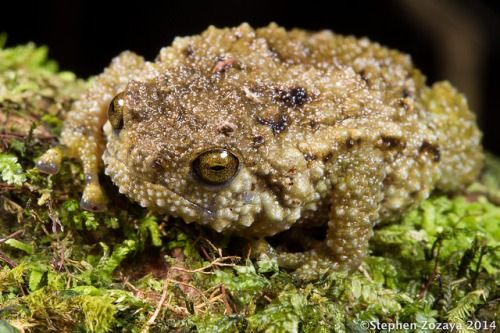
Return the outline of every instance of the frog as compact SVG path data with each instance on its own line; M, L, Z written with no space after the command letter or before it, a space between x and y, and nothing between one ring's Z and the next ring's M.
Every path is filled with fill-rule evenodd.
M350 271L358 268L367 254L374 227L399 220L436 190L451 193L462 190L479 175L483 162L482 135L465 97L446 81L427 85L425 76L414 66L410 56L372 41L365 37L344 36L328 30L312 31L296 28L288 30L274 23L258 29L244 23L236 27L225 28L210 27L199 35L175 38L171 45L161 49L157 58L150 62L129 50L118 55L72 106L65 119L59 145L52 147L38 159L36 166L43 173L56 174L64 158L78 159L82 164L85 182L80 204L83 210L102 211L111 205L98 179L102 170L126 197L155 213L182 218L185 223L197 223L223 234L241 237L253 242L255 252L273 255L284 269L297 270L305 279L324 271ZM268 238L295 230L295 240L301 241L302 251L285 251L270 245ZM321 237L310 237L307 230L321 229Z

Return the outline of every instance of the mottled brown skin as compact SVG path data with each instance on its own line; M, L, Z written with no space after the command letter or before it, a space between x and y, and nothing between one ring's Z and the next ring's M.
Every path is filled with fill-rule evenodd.
M449 191L458 190L475 179L482 165L481 135L464 98L447 81L427 87L420 72L412 66L410 57L367 40L336 35L328 31L315 33L297 29L288 32L274 24L255 30L245 23L236 28L220 29L211 27L200 35L175 39L172 46L164 48L153 63L126 51L116 58L75 105L66 120L60 147L52 149L40 158L38 166L42 171L56 172L63 155L80 158L88 181L82 199L82 208L96 210L105 209L105 200L97 176L103 166L120 191L145 207L209 226L220 232L239 235L251 239L261 239L298 226L302 227L327 225L326 239L322 242L307 241L310 250L302 253L275 253L284 267L299 268L304 277L312 276L322 269L351 269L358 266L366 253L373 226L378 223L395 220L426 198L434 188ZM221 184L208 184L196 176L193 163L199 155L213 149L225 149L237 162L231 179ZM123 117L107 121L107 111L112 99L119 93Z

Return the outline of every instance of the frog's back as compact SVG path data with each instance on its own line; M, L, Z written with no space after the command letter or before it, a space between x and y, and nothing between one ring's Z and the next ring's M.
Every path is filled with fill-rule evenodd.
M400 109L402 98L415 96L423 85L423 79L419 71L414 69L410 57L397 51L386 48L365 38L359 39L349 36L338 35L329 31L311 32L299 29L288 31L274 23L264 28L254 29L247 24L243 24L238 27L222 29L211 27L201 34L195 36L176 38L171 46L162 49L156 61L159 67L169 71L176 67L180 72L190 69L210 80L212 85L220 90L235 91L244 89L248 102L257 101L271 105L281 101L284 107L306 107L305 112L295 113L293 118L305 118L318 117L326 123L333 123L347 118L362 117L390 117L389 110L380 106ZM314 108L318 109L322 108L322 115L314 115ZM329 101L336 104L320 104L325 101ZM254 115L246 113L247 118Z
M384 47L365 38L338 35L329 31L313 32L297 29L288 31L274 24L257 30L244 23L238 27L221 29L211 27L198 36L177 38L171 46L163 49L157 59L158 66L168 71L177 68L179 76L195 73L204 79L198 86L199 90L208 89L212 95L203 95L199 100L218 99L224 107L213 111L212 119L233 119L238 132L234 134L235 142L244 150L243 154L256 164L263 165L269 162L261 151L269 152L269 146L280 147L291 143L308 159L322 159L341 156L347 152L354 136L363 137L368 145L376 146L383 150L388 164L393 163L400 154L410 160L422 155L433 164L432 183L444 190L455 190L470 182L477 176L482 164L481 134L463 96L447 83L439 83L430 88L425 85L425 78L413 65L410 57L398 51Z

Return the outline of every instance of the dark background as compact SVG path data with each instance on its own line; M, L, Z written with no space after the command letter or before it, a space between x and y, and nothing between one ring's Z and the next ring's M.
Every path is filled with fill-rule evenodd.
M470 104L479 117L481 127L485 133L484 144L490 150L500 156L500 84L500 1L458 0L417 0L292 2L288 1L213 1L195 2L191 1L123 2L111 5L104 1L96 4L85 1L61 1L31 2L10 0L8 5L2 3L0 17L0 30L9 33L8 46L32 41L50 46L50 56L58 61L62 69L72 71L84 77L100 73L113 56L126 49L132 50L152 60L160 48L169 44L175 36L196 34L204 30L208 25L233 26L247 20L254 27L262 26L274 21L288 28L299 27L313 30L330 29L338 33L364 36L388 46L411 54L416 65L427 75L429 83L447 78L467 95Z

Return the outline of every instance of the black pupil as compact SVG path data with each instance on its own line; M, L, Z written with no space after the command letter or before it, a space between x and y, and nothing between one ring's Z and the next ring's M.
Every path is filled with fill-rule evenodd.
M211 170L216 171L221 171L225 169L225 167L221 165L218 165L210 167Z

